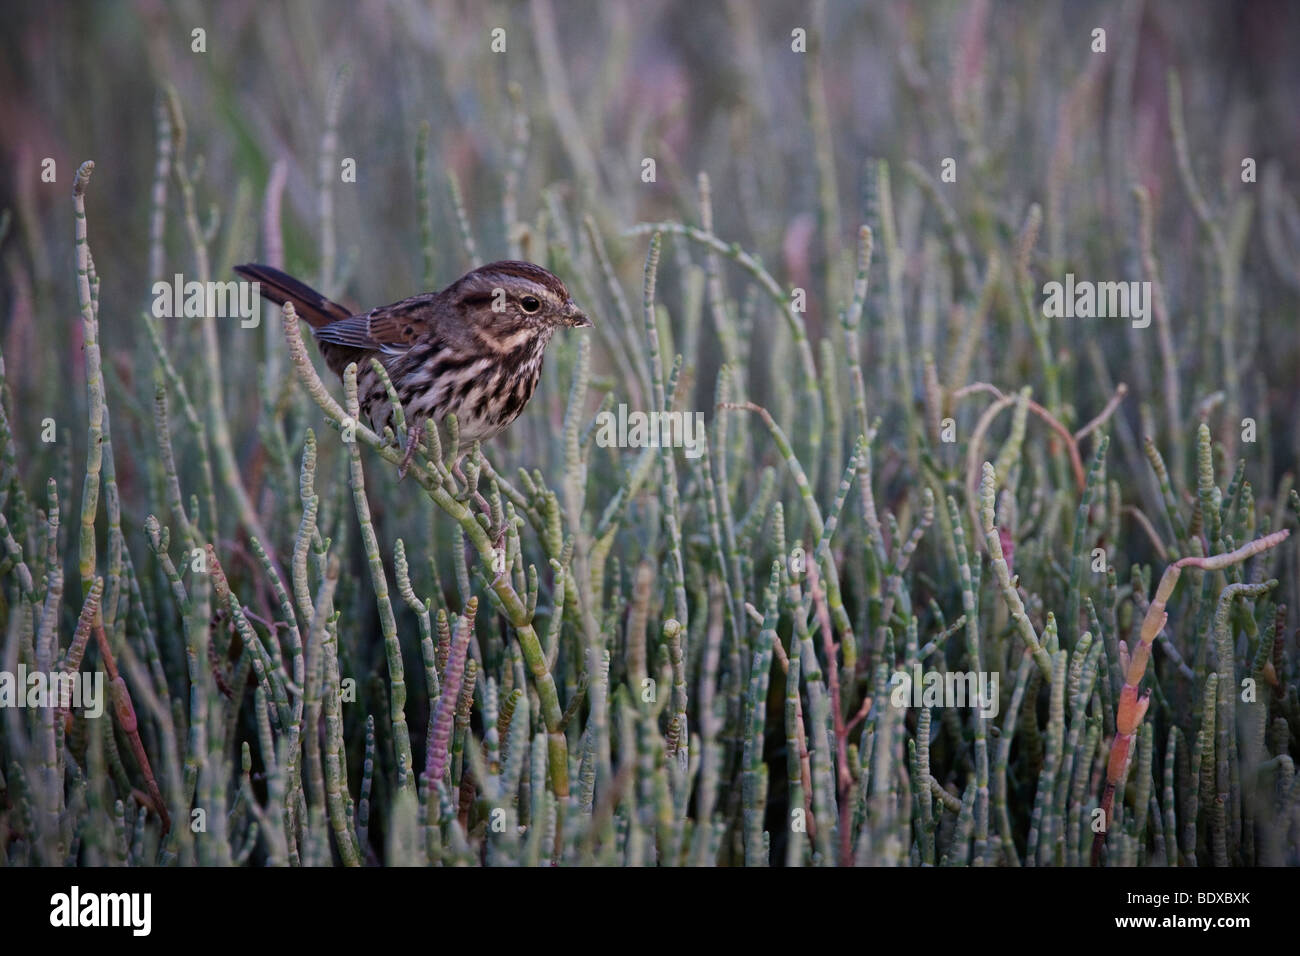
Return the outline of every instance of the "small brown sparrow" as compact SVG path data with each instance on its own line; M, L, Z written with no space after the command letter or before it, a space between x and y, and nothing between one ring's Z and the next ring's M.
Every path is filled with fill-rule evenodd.
M588 327L592 324L558 277L540 266L524 261L496 261L472 270L439 292L421 294L357 315L276 268L257 264L236 265L234 272L259 283L262 296L277 304L292 302L298 315L309 323L328 366L341 377L349 363L357 362L358 393L362 409L377 431L394 424L386 390L369 359L377 357L388 373L410 426L402 470L403 475L429 418L439 427L450 412L456 414L462 442L490 439L516 419L533 394L540 375L545 348L557 327Z

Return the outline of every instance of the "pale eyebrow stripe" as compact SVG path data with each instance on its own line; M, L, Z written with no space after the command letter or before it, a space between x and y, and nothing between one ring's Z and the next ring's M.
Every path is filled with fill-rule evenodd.
M545 301L557 302L562 300L552 289L536 281L518 276L499 273L492 273L488 278L492 283L491 288L506 288L512 285L524 284L527 288L519 290L519 294L526 294L530 293Z

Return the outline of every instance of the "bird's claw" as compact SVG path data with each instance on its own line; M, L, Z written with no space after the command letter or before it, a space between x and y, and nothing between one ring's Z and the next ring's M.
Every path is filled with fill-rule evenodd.
M398 469L399 480L404 479L418 447L423 434L423 424L418 422L412 424L408 429L405 450Z

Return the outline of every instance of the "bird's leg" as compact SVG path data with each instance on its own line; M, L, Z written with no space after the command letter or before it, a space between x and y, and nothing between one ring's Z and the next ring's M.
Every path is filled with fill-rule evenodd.
M413 457L423 435L424 426L422 421L416 421L409 425L407 432L407 439L404 453L398 469L399 480L404 479Z

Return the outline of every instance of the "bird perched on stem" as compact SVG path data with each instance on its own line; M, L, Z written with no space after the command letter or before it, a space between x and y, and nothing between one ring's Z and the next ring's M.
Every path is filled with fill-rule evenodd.
M260 294L279 305L292 302L299 316L308 322L328 365L341 378L349 363L356 362L360 406L378 433L396 425L381 376L372 368L371 357L378 359L387 372L403 408L409 431L400 473L404 475L429 419L439 428L448 414L455 413L461 440L469 442L490 439L513 422L530 399L539 380L545 348L558 327L590 327L591 321L572 299L562 280L546 269L525 261L496 261L474 269L439 292L422 293L357 315L282 271L263 264L236 265L234 272L260 284Z

